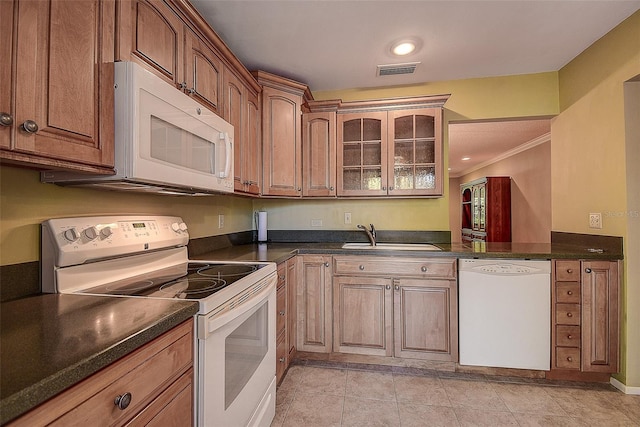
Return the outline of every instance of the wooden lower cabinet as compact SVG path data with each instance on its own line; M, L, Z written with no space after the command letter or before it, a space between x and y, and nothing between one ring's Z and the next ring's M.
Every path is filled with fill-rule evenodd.
M7 425L10 426L58 425L63 426L112 425L186 426L193 425L193 320L189 320L174 328L135 351L44 403ZM122 396L127 393L131 395L131 403L125 408L120 410L113 400L118 396Z
M578 260L555 260L553 264L552 299L552 345L551 378L596 379L598 374L604 374L603 379L618 371L619 347L619 274L622 261Z
M333 351L359 354L450 361L458 361L457 311L457 293L455 260L447 260L346 257L334 257L333 306Z
M282 262L277 265L277 275L276 318L276 376L278 384L281 381L290 363L295 355L296 347L296 312L296 257L294 257Z
M331 295L332 271L332 257L323 255L299 255L297 262L297 347L298 351L318 352L329 353L332 348L332 307Z

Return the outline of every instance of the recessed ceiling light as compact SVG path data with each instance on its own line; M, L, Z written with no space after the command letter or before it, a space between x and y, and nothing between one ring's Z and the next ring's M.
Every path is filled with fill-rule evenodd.
M416 38L411 37L409 38L404 38L391 43L390 50L391 53L396 56L405 56L410 54L415 53L420 49L421 45L421 41Z
M395 55L402 56L412 53L415 49L416 47L414 43L409 41L404 41L406 42L401 42L395 45L392 50Z

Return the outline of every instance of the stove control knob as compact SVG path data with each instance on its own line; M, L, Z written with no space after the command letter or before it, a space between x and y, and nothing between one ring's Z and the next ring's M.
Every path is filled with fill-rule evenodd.
M112 228L109 226L105 226L107 227L102 228L100 232L100 234L101 238L105 239L109 237L113 234Z
M94 240L97 237L98 233L96 228L92 226L84 230L83 233L86 238L90 240Z
M174 232L179 232L180 230L180 224L176 222L171 224L171 227Z
M71 228L64 231L63 234L64 237L67 241L72 242L76 241L79 237L79 236L75 228Z
M180 231L184 232L187 231L187 225L183 222L179 224L179 227Z

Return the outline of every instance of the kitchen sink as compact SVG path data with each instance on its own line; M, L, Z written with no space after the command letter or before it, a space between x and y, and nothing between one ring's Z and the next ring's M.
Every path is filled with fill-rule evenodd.
M346 243L342 245L342 249L381 250L404 250L427 251L441 251L442 249L435 245L426 243L377 243L377 245L373 246L369 243Z

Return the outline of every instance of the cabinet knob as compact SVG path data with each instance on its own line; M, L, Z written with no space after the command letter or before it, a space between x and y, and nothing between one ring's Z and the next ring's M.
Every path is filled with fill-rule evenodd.
M392 289L391 288L391 285L387 285L384 287L388 290Z
M330 186L329 190L330 188L330 191L334 191L334 186Z
M8 113L4 112L0 112L0 126L11 126L13 123L13 117Z
M285 358L283 357L282 357L277 360L281 363L284 363L285 362Z
M573 339L572 335L570 333L568 336L567 334L567 339Z
M363 271L365 269L364 265L360 265L359 268L359 270Z
M393 185L392 187L391 185L389 188L389 191L393 191L394 189Z
M21 126L24 131L28 133L35 133L37 132L39 128L36 122L31 120L26 120Z
M186 81L179 83L178 86L179 89L185 91L187 89L187 85Z
M284 316L285 315L285 311L283 310L279 312L279 315Z
M569 290L568 292L567 290L567 295L573 295L573 292Z
M400 289L399 285L395 285L395 287L394 287L396 291L399 291Z
M568 358L567 356L567 361L572 362L572 358L570 355Z
M384 191L386 191L387 187L386 189L386 186L383 186L382 189Z
M590 268L586 268L585 271L587 273L591 273L592 271L592 269Z
M114 403L120 410L125 410L130 404L132 400L132 395L130 392L126 392L125 394L119 395L115 398Z
M567 317L571 318L573 315L570 311L568 314L567 312Z
M573 273L573 270L570 268L569 267L566 271L568 272L566 273Z
M421 269L422 272L427 272L428 270L429 269L425 266L422 266Z
M298 192L301 192L302 190L301 186L300 188L299 186L297 189Z
M324 265L325 267L329 267L330 266L329 262L325 262Z

